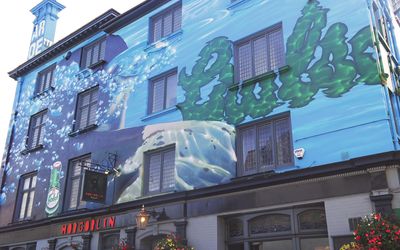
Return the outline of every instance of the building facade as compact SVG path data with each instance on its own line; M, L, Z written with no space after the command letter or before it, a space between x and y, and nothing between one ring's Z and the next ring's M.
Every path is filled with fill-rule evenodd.
M400 6L400 1L396 0L392 0L392 5L394 13L397 17L399 16Z
M174 232L198 250L337 249L352 238L352 230L360 218L372 212L400 213L399 142L399 75L396 33L399 29L387 0L366 1L300 0L148 0L122 14L111 9L70 35L37 54L8 74L18 82L12 119L2 164L0 207L0 249L111 249L124 239L135 249L151 250L157 239ZM143 205L153 215L146 229L138 229L135 218Z

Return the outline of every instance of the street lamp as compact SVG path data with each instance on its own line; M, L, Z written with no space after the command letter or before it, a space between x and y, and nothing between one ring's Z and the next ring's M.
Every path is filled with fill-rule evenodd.
M157 212L153 210L151 211L146 211L144 206L143 204L141 209L136 216L136 224L138 229L141 230L145 230L148 224L150 217L152 217L156 219L157 221L166 220L170 218L166 215L165 208L163 208L162 212Z
M139 212L136 216L136 224L138 229L140 230L144 230L147 226L149 221L150 215L145 209L144 206L144 204Z

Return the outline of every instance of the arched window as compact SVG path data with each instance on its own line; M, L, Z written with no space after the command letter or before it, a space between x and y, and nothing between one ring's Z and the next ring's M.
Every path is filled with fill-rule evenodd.
M291 222L290 217L289 215L281 214L267 214L269 215L265 215L259 216L254 218L249 221L249 230L250 234L275 233L280 232L286 232L291 231Z
M300 230L327 230L327 227L325 213L323 210L317 209L310 209L312 210L307 210L303 212L298 215L299 226Z
M102 238L102 245L101 245L103 250L111 250L118 246L120 238L120 233L118 232L114 232L112 233L108 233L103 235Z
M234 219L230 221L229 220L228 227L229 236L230 238L234 237L238 237L243 236L243 222L239 219Z
M78 250L78 248L71 246L65 246L61 248L59 249L61 250Z

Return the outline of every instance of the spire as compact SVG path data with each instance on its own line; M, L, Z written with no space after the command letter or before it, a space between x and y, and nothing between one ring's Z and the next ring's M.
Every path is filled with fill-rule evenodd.
M55 0L44 0L31 9L31 13L36 16L35 20L33 22L34 26L32 34L31 41L29 49L28 58L29 59L35 56L52 45L54 41L57 19L58 21L58 13L66 7L59 3Z

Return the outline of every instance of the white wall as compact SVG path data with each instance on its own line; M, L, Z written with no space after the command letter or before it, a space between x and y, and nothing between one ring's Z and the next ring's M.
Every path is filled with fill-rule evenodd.
M351 235L352 233L349 228L349 223L348 218L363 217L372 213L373 209L373 205L370 200L369 193L360 194L328 199L325 200L325 208L328 231L330 238L331 250L333 247L332 236Z
M398 168L388 168L386 171L386 175L388 183L388 186L390 190L393 195L392 206L393 209L399 209L400 207L400 190L399 175Z
M210 216L205 216L192 218L188 220L187 229L187 235L188 243L192 246L197 250L218 250L218 218L215 214Z
M48 248L48 241L47 239L45 240L40 240L36 242L36 250L47 250Z

